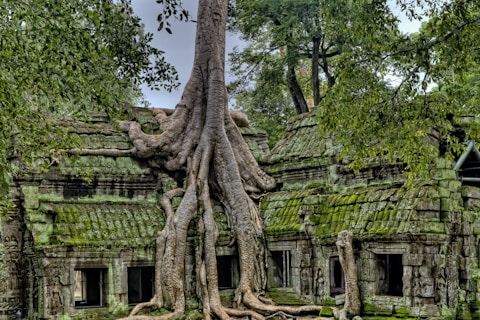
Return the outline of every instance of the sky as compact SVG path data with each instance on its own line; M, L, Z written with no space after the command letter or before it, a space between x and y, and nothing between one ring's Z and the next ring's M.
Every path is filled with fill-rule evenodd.
M188 80L193 65L196 24L194 22L172 21L172 34L157 31L158 24L157 17L161 7L153 0L132 0L132 6L136 15L140 17L145 27L145 32L150 32L155 36L151 45L165 52L166 60L175 66L179 74L179 79L181 83L178 89L171 92L170 93L164 90L158 91L151 91L146 85L142 87L142 91L152 107L173 108L180 100L184 85ZM227 34L226 43L226 48L227 54L232 51L234 47L242 44L238 37L231 34ZM192 20L196 20L197 10L197 0L183 0L184 6L192 16ZM227 66L227 81L228 83L228 63Z
M171 21L173 34L157 31L158 24L157 17L161 7L153 0L132 0L132 6L136 15L140 17L145 27L145 32L151 32L154 36L152 44L155 47L165 52L166 60L175 66L179 74L179 79L181 83L179 88L169 93L165 90L157 91L150 90L146 85L142 86L142 91L151 107L173 108L180 100L184 85L188 80L193 64L196 23L192 22ZM420 22L416 21L410 22L404 16L400 25L400 29L405 32L415 32L420 27ZM243 45L237 35L227 34L226 43L226 48L227 54L232 51L234 47ZM197 0L184 0L184 6L195 20L197 12ZM229 66L227 61L226 68L227 68L226 79L228 84L228 74ZM399 9L393 8L394 12L399 12Z

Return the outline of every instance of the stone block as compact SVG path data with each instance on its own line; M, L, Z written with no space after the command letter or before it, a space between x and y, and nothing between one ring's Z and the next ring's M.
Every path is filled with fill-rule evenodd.
M434 161L435 167L438 169L450 169L452 168L454 164L449 160L445 158L443 158L437 157L439 158L435 158Z
M390 316L393 314L394 306L393 304L389 304L371 303L365 303L363 307L363 312L368 315L383 316Z
M415 213L413 216L417 219L423 221L440 221L440 211L423 211L418 210L420 211L414 211Z
M402 264L405 266L421 266L423 263L423 255L421 254L404 254L402 258Z
M420 200L419 198L415 204L415 208L416 210L425 211L439 211L441 206L441 202L439 198L421 198Z
M34 223L47 223L47 220L45 214L41 213L37 213L36 211L28 210L27 211L27 215L29 222ZM30 211L32 212L29 212Z
M460 201L450 198L441 198L440 201L440 209L443 211L454 211L459 209L462 207L462 203Z
M440 170L435 170L433 173L433 179L438 180L455 180L457 179L457 175L455 171L452 169L438 169Z
M445 181L440 181L438 182L440 187L443 187L447 189L451 192L459 192L461 187L462 187L462 183L460 181L456 180L443 180Z
M423 231L427 233L433 233L442 234L446 233L446 227L444 223L442 222L429 222L423 224Z
M462 197L467 198L469 198L480 199L480 189L479 187L464 185L461 189L461 193Z
M45 245L49 244L50 240L50 237L53 231L53 225L49 224L43 224L35 223L37 224L33 224L32 228L31 228L34 241L36 245Z
M464 201L464 205L466 209L469 209L474 210L480 208L480 199L474 198L468 198Z
M415 203L416 199L403 199L399 201L398 208L404 210L410 210L414 208L415 207Z
M451 195L451 191L444 187L439 187L437 188L438 192L440 198L449 198Z
M38 190L38 186L21 186L21 188L24 198L24 202L23 204L26 209L33 209L38 208L39 204L38 195L39 197Z

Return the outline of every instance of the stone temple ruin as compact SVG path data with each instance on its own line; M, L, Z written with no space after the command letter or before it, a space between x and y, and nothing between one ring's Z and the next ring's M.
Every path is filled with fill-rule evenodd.
M417 183L413 189L405 187L400 165L373 164L356 175L336 158L339 149L333 139L319 136L312 112L292 119L285 136L271 152L267 148L265 134L248 127L241 128L244 137L259 162L278 182L278 191L257 196L267 235L269 263L268 275L269 295L279 304L320 303L333 306L343 304L344 279L335 244L338 232L350 229L353 233L363 316L436 319L475 319L480 317L480 271L479 267L480 203L480 154L472 141L462 157L455 162L439 157L433 164L430 181ZM61 161L46 172L30 170L17 175L11 189L11 197L15 206L2 212L0 228L0 320L14 319L20 310L23 319L113 319L132 305L149 300L153 295L155 238L164 222L157 196L182 183L184 175L164 170L161 158L139 159L133 157L79 156L75 162ZM231 300L238 276L238 268L235 249L228 245L231 239L228 221L217 205L216 220L220 230L217 253L220 286L225 305ZM128 136L99 117L88 123L71 123L71 133L82 139L88 149L113 148L128 150L131 146ZM154 132L158 129L149 109L137 109L132 118L141 123L145 132ZM187 298L195 294L192 263L187 262L186 279ZM196 307L194 299L187 299L190 307ZM193 245L187 259L193 259Z

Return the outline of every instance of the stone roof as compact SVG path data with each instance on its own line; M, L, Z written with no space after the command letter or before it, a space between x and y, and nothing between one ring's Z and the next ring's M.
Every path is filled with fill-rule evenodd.
M373 166L356 175L336 159L339 148L331 137L320 137L313 112L295 117L289 123L287 133L270 154L266 142L266 136L261 132L244 126L240 129L248 145L258 160L264 163L266 170L277 178L281 190L264 195L260 202L261 212L264 218L266 233L271 236L296 236L307 233L319 241L332 242L340 230L351 229L357 239L391 239L393 234L397 239L419 235L431 235L438 238L446 234L446 218L451 207L461 206L460 185L449 162L444 159L436 164L435 181L418 185L411 189L406 188L398 166L384 165L380 170ZM39 204L33 206L27 205L31 230L37 245L141 245L153 244L156 234L163 226L163 213L156 200L158 188L162 193L177 186L175 180L166 173L157 180L153 175L151 165L145 160L128 157L79 156L74 163L62 162L44 176L47 181L40 182ZM128 136L109 123L99 121L90 123L76 122L71 132L85 142L85 146L92 149L105 148L130 149L131 145ZM215 209L221 242L229 241L230 231L229 224L219 205ZM143 109L134 116L148 131L158 132L151 110ZM88 172L81 185L72 185L85 190L84 194L67 197L70 179Z
M156 164L147 159L139 159L132 156L121 156L117 157L90 155L76 155L71 157L64 157L46 172L37 171L33 176L31 170L21 177L28 226L32 233L34 242L37 247L55 246L91 246L140 247L153 245L157 234L164 226L164 214L157 198L159 192L165 192L177 187L176 178L161 167L162 159ZM133 147L127 134L120 131L115 125L99 115L89 122L75 121L56 121L56 125L67 127L72 137L82 142L82 148L95 150L102 149L128 150ZM253 128L241 127L241 131L247 144L259 162L266 159L269 154L266 134ZM128 119L140 122L143 130L148 133L161 133L151 109L141 108L134 108ZM215 214L220 233L220 241L229 242L231 234L229 224L221 206L215 205Z
M432 167L430 182L419 182L409 187L405 186L405 180L401 173L401 165L378 164L372 161L370 166L359 173L350 171L347 164L336 159L341 147L335 145L333 138L320 136L314 112L292 118L289 123L286 135L273 150L266 170L280 182L281 190L265 195L261 202L261 211L264 218L267 234L271 236L290 236L306 234L321 242L334 242L339 232L347 229L353 231L355 239L362 240L403 241L414 236L422 236L440 240L445 238L452 219L452 212L464 210L460 193L461 185L453 168L454 163L444 158L438 158Z
M428 185L423 185L410 189L400 187L382 186L356 189L330 194L321 189L277 192L267 195L262 202L262 210L265 221L266 230L269 235L285 235L306 232L320 240L331 241L336 239L338 233L343 230L351 230L354 234L355 239L362 240L386 239L394 235L399 239L414 235L427 234L444 235L446 231L446 226L441 213L449 208L442 208L442 203L448 203L449 191L440 196L438 188Z
M367 184L395 179L402 179L401 173L403 168L401 164L391 164L372 161L367 168L355 173L348 167L349 159L338 160L338 156L341 150L341 146L335 143L334 135L321 136L315 111L290 118L285 135L272 150L265 170L277 179L277 181L283 184L321 182L333 185L346 185Z
M55 217L53 227L49 235L49 244L54 245L95 246L104 245L139 247L150 245L155 241L157 234L162 228L164 222L163 213L159 205L139 202L135 203L111 203L107 201L92 203L77 201L75 202L42 202L40 210Z

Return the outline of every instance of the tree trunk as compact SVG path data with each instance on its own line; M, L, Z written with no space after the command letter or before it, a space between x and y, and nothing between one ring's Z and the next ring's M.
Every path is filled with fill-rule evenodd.
M294 55L295 50L287 45L286 51L287 61L287 86L291 95L297 114L305 113L309 111L306 101L301 88L299 84L297 79L295 70L297 63L296 57Z
M344 272L345 280L345 302L344 307L339 316L340 320L348 319L348 314L352 314L356 315L360 314L360 308L361 306L358 285L358 278L352 244L353 236L351 231L343 230L338 235L338 239L336 243L339 254L339 258Z
M272 189L276 182L260 169L228 111L224 76L225 34L226 26L227 0L199 0L194 67L181 99L172 114L159 110L156 118L164 132L159 135L148 135L143 133L138 123L125 121L119 125L127 132L134 146L134 153L141 158L159 154L166 157L165 167L169 170L185 170L187 174L186 185L162 195L161 203L167 216L164 228L159 234L156 245L156 263L155 296L150 302L138 305L127 319L157 319L170 318L185 312L184 276L187 241L187 232L192 220L200 214L197 233L201 237L195 255L197 282L201 286L200 290L204 318L209 320L213 314L220 319L229 319L230 315L264 319L256 310L266 314L280 311L294 314L311 311L317 312L321 306L287 307L267 305L258 300L258 295L265 287L263 227L258 209L246 192ZM240 279L235 298L236 306L246 305L250 310L225 308L221 305L218 285L215 247L218 233L214 219L211 198L221 202L230 221L239 257ZM137 315L144 306L154 306L172 308L172 313L165 316L149 317ZM174 210L171 204L171 198L184 194L178 209Z
M320 92L319 71L319 62L320 40L322 40L318 37L314 37L312 43L313 43L312 56L312 88L314 100L314 106L318 106L321 100Z
M295 72L295 67L289 64L287 72L287 85L293 100L297 115L298 114L305 113L309 111L307 104L301 89L298 83Z

